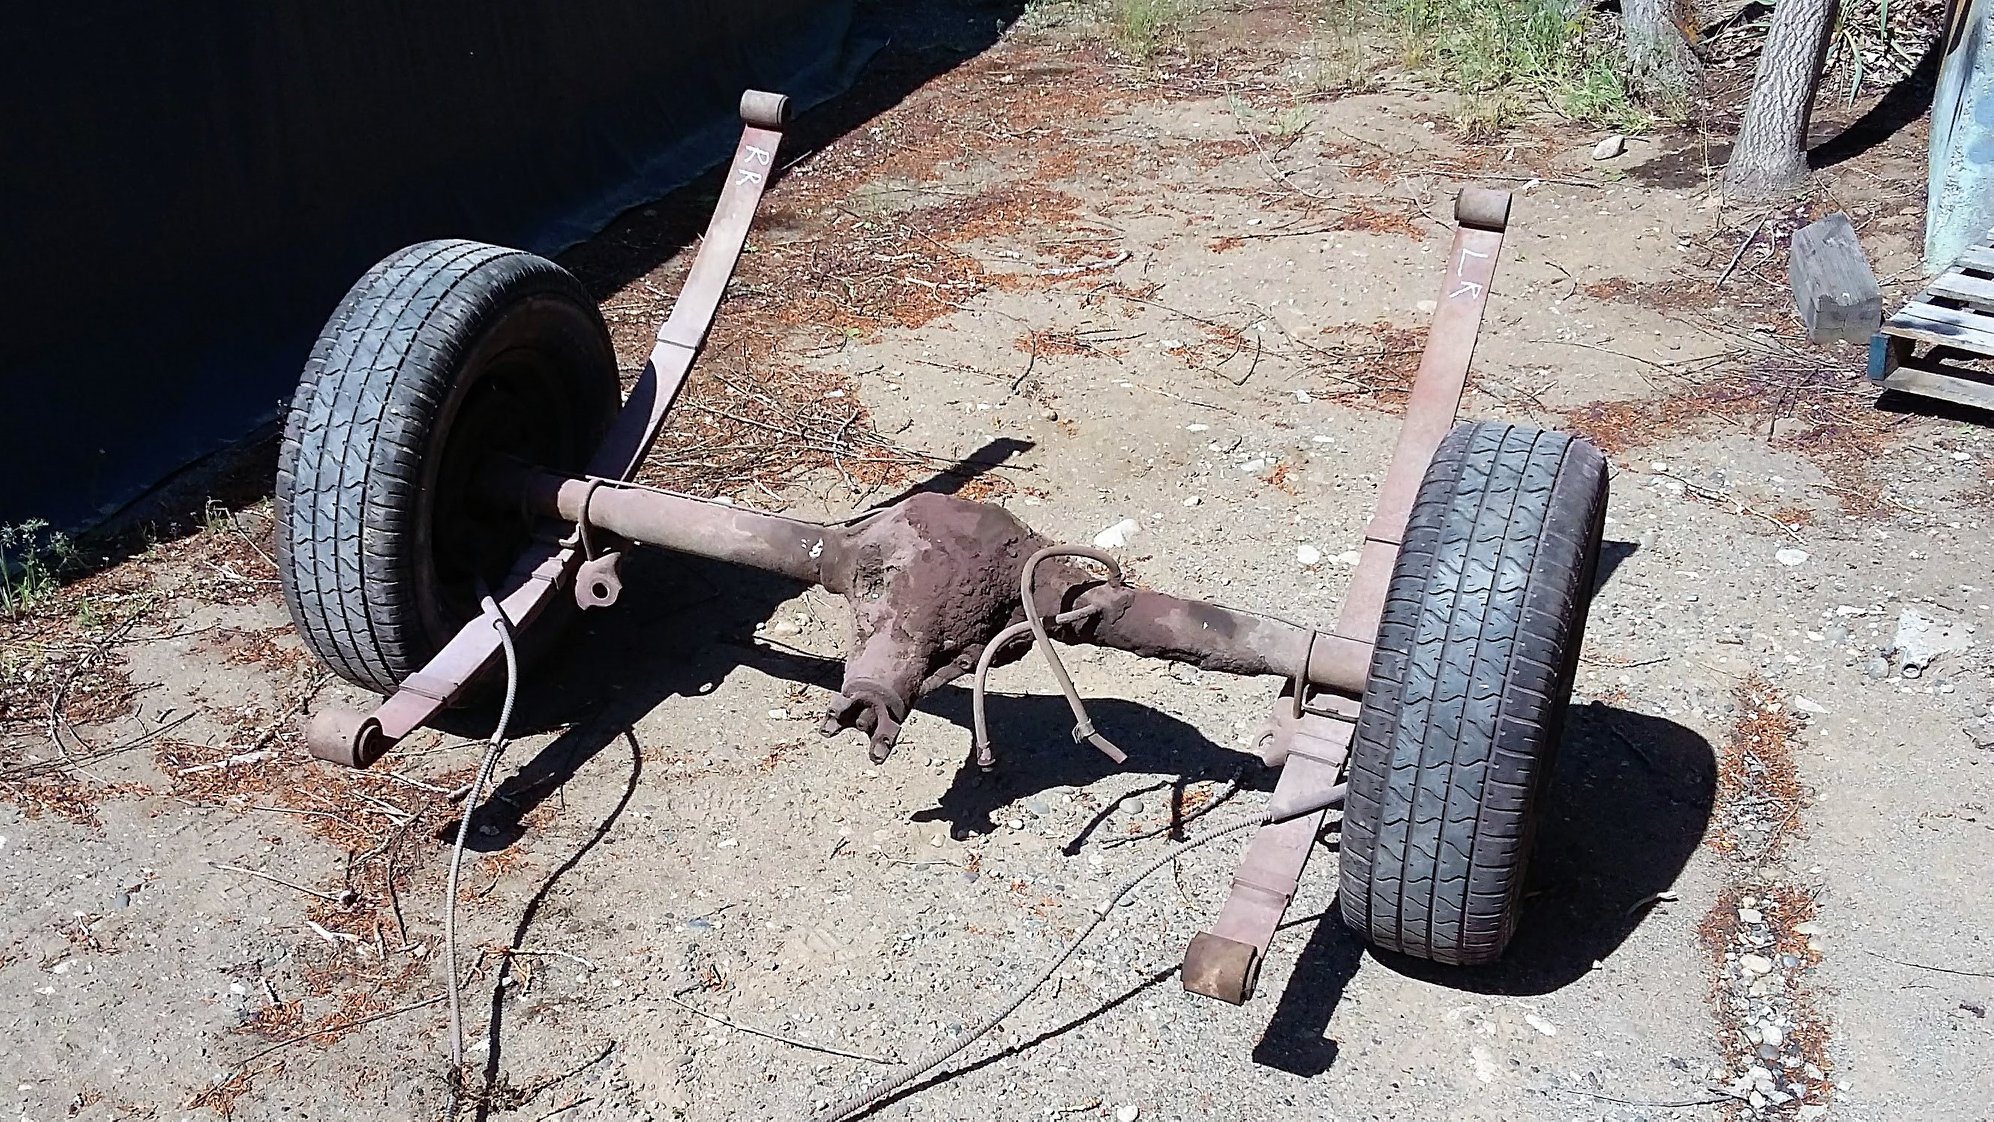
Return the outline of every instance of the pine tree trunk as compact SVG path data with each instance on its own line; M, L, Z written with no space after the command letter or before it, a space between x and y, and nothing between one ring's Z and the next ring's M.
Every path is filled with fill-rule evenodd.
M1701 70L1701 62L1691 49L1683 29L1684 16L1682 0L1623 0L1623 31L1631 84L1637 93L1650 102L1680 102Z
M1837 8L1836 0L1777 0L1755 81L1725 175L1725 194L1745 198L1759 198L1793 192L1803 184L1808 171L1805 154L1807 133L1815 94Z

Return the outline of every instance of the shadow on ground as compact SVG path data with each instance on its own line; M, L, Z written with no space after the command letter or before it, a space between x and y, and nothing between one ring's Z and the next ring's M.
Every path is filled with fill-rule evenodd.
M1536 848L1519 932L1498 964L1480 968L1449 967L1381 952L1373 960L1398 973L1462 991L1508 995L1540 995L1569 985L1615 954L1642 921L1655 894L1670 889L1704 837L1714 798L1717 765L1711 747L1699 734L1672 721L1594 702L1572 707ZM1331 1016L1365 952L1358 938L1333 917L1314 928L1254 1055L1255 1062L1306 1077L1322 1074L1333 1063L1338 1046L1325 1035Z

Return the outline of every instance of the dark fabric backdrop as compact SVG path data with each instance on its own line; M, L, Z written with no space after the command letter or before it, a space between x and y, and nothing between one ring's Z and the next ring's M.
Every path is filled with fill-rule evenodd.
M346 288L376 259L403 245L432 237L467 237L551 253L590 235L621 210L685 182L729 152L739 92L750 86L787 92L802 106L828 97L850 79L851 0L467 0L234 3L199 0L83 3L14 8L11 57L0 78L0 265L0 526L37 516L71 528L90 525L179 467L256 429L286 401L314 334Z

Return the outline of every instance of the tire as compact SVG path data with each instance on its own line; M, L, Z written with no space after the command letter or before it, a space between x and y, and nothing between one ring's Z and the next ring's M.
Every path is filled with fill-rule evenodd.
M498 587L534 531L530 519L482 497L477 486L505 456L553 470L580 471L606 432L621 399L615 359L601 315L578 281L552 262L523 252L466 241L425 242L397 252L370 269L341 300L310 354L284 426L275 492L278 562L285 599L297 629L320 660L348 681L386 694L423 666L478 609L478 585Z
M1421 483L1392 576L1351 753L1340 847L1339 906L1343 921L1376 947L1446 964L1479 965L1497 960L1514 932L1530 848L1562 729L1595 575L1607 495L1605 461L1593 445L1562 434L1488 422L1459 426L1442 441Z

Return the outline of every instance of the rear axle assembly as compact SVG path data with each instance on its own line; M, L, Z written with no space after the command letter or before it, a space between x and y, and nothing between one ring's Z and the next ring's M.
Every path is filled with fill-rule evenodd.
M1059 659L1059 644L1095 644L1226 673L1281 679L1262 756L1283 771L1223 908L1186 952L1185 988L1235 1003L1246 1000L1331 805L1343 803L1339 903L1343 919L1376 945L1449 963L1484 963L1498 956L1514 929L1527 853L1582 634L1605 506L1604 460L1584 441L1508 424L1454 425L1510 207L1506 192L1464 189L1431 336L1346 599L1336 621L1317 627L1129 584L1109 553L1051 542L996 505L928 493L827 523L767 513L631 483L704 342L769 177L786 107L779 96L751 93L742 101L746 128L688 280L636 385L619 407L615 363L599 313L572 276L533 255L469 242L426 242L389 257L359 281L330 318L287 419L277 491L284 590L295 621L315 653L347 679L389 695L372 713L321 711L307 729L315 756L363 768L470 691L498 660L501 623L529 639L575 608L607 609L624 594L619 561L639 543L770 571L844 596L853 630L841 690L825 709L823 732L861 731L874 761L885 761L923 694L974 675L977 767L997 762L983 719L983 679L992 666L1036 649L1048 661L1074 713L1074 737L1121 762L1125 752L1091 722Z

